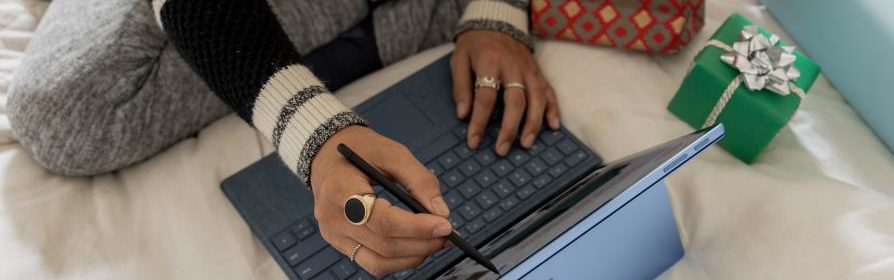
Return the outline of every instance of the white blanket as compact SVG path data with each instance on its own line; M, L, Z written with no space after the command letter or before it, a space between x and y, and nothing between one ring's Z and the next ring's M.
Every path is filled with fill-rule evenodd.
M756 163L748 166L716 147L685 166L668 180L670 196L686 252L685 258L661 276L672 279L718 278L723 279L884 279L894 279L894 158L823 76L819 79L788 127L783 130ZM78 278L103 279L210 279L285 278L283 274L219 190L220 181L270 152L270 146L247 125L232 114L209 126L196 137L187 139L152 159L121 171L91 178L69 178L46 173L17 143L0 144L0 279ZM691 45L678 55L655 55L554 41L538 43L535 55L558 93L564 126L610 161L693 130L665 110L699 47L729 14L736 10L791 42L789 36L753 1L720 0L708 2L706 25ZM445 45L418 55L369 76L339 91L338 98L353 106L446 53L453 47ZM27 0L24 5L17 1L0 2L0 21L25 17L24 27L31 31L45 4ZM4 86L25 43L9 44L8 23L0 30L0 85ZM14 34L27 42L28 32ZM0 121L0 135L7 132Z

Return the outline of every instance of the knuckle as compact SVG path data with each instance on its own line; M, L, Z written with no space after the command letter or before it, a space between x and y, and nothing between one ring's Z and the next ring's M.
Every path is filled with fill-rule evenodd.
M390 238L385 238L382 242L377 251L385 258L395 258L401 256L402 252L401 247L397 246L388 246L385 244L392 244L393 240Z
M440 183L438 179L433 173L429 172L424 172L421 179L424 186L430 187L436 189L434 190L439 190L439 183Z
M475 101L479 104L483 106L490 107L494 106L496 102L496 95L487 94L485 95L480 95L476 96Z
M520 95L515 95L516 97L509 98L505 101L507 106L515 107L516 108L520 108L525 107L527 102L525 97L519 94Z
M381 219L377 219L375 223L372 223L371 227L370 227L372 231L379 235L383 236L387 236L390 234L392 225L390 219L384 218L379 218Z

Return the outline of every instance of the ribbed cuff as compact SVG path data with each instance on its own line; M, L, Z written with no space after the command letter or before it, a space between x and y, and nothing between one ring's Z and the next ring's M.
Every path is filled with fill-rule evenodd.
M528 47L533 49L533 41L528 32L529 26L529 20L528 13L526 8L527 4L523 1L476 0L469 3L456 28L454 38L464 32L471 30L492 30L504 33L523 43Z
M289 167L306 185L310 188L310 169L311 163L322 144L333 134L350 125L366 125L366 121L337 100L308 69L300 65L296 64L281 69L266 82L256 100L253 111L253 125L271 141L282 159Z

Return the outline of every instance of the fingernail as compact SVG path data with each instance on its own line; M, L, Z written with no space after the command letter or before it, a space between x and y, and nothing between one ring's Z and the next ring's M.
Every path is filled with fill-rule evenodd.
M450 225L450 224L445 222L440 224L435 227L433 231L433 235L436 237L440 237L449 235L451 233L452 229Z
M435 211L435 214L446 217L447 216L449 216L450 212L449 208L444 200L440 195L432 200L433 211Z
M528 134L523 138L522 145L526 147L526 148L530 148L535 140L535 135L533 134Z
M551 128L555 130L555 129L559 129L560 125L559 119L557 118L553 118L549 120L549 124Z
M457 108L457 117L461 119L462 118L465 116L466 112L466 107L464 103L458 103L456 104Z
M499 155L504 156L507 154L510 147L510 143L509 143L504 142L499 144L496 151Z
M468 140L469 146L472 149L476 149L480 143L480 136L476 135L471 135Z

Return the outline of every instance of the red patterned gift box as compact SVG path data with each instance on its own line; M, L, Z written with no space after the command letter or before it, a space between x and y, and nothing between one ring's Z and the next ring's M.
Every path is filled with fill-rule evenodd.
M621 48L663 53L675 53L688 43L696 32L701 29L704 23L704 0L532 0L531 7L532 32L540 37L568 40L592 44L606 45Z

